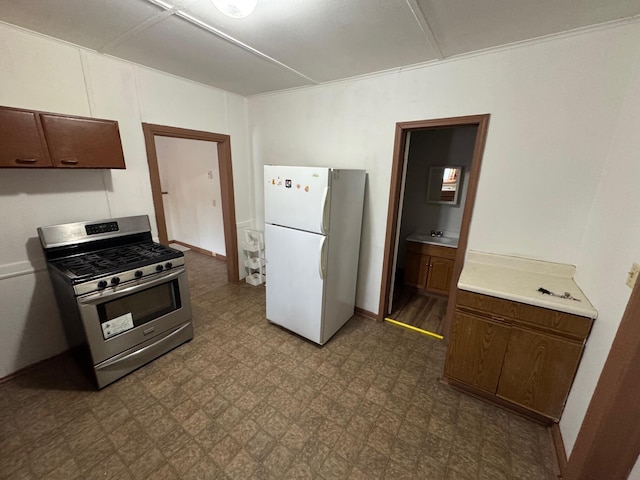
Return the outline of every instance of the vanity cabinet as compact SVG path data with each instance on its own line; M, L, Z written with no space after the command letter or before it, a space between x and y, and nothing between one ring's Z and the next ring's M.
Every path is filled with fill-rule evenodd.
M456 248L408 241L407 246L404 280L404 284L414 288L420 293L434 293L448 295L453 272L453 268L456 252Z
M528 415L537 420L557 422L560 418L583 352L584 345L591 329L593 319L589 318L480 294L459 290L456 303L445 363L444 375L449 383Z
M116 121L49 113L4 107L0 107L0 167L44 167L67 168L125 168L124 158L118 125Z

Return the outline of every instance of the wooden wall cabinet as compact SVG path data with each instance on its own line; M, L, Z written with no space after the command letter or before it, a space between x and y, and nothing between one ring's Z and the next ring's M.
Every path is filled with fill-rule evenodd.
M458 293L445 364L445 378L454 385L513 409L540 421L551 422L559 421L580 360L584 346L592 325L592 319L461 290Z
M65 115L4 107L0 107L0 167L44 167L67 168L126 168L117 121Z
M52 167L47 147L37 113L28 111L6 108L0 108L0 167Z
M453 267L456 253L456 249L451 247L446 247L416 242L408 242L405 266L404 283L409 286L413 287L420 293L434 293L448 295L453 271Z

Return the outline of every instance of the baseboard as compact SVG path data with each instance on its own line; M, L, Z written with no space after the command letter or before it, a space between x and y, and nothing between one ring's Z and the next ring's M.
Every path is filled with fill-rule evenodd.
M374 320L378 320L378 316L374 313L356 306L354 309L355 313L366 318L372 319Z
M4 377L0 378L0 385L4 383L12 380L23 375L40 366L44 363L50 362L62 357L68 356L72 355L70 350L66 350L61 353L47 358L34 363L20 369Z
M560 428L559 429L559 424L555 423L550 426L550 431L551 437L556 455L559 476L557 477L560 479L564 478L564 475L566 471L568 461L565 447Z
M203 254L214 257L218 259L226 262L226 256L219 254L213 252L181 241L174 240L170 240L169 243L175 243L182 246Z

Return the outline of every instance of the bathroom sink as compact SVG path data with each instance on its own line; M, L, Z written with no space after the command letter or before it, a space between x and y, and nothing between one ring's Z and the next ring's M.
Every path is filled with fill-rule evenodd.
M458 243L458 237L451 237L447 236L437 237L433 237L429 234L423 233L415 233L411 235L405 240L421 243L426 243L436 245L448 246L453 247L457 247Z

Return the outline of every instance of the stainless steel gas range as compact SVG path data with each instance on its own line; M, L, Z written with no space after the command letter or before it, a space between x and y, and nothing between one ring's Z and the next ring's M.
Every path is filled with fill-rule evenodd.
M182 252L153 242L147 215L41 227L38 230L68 341L81 363L95 378L98 388L102 388L172 349L193 338L192 316L184 256Z

